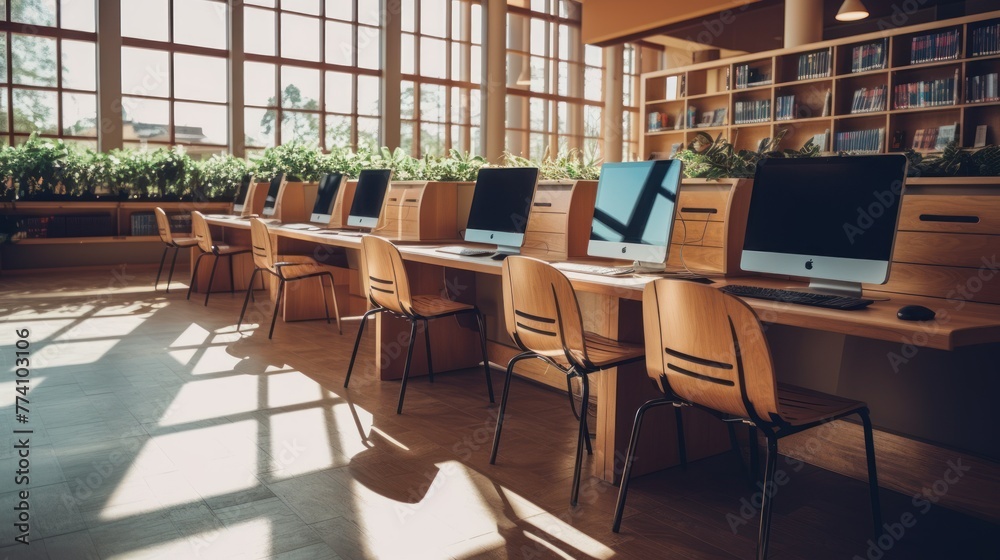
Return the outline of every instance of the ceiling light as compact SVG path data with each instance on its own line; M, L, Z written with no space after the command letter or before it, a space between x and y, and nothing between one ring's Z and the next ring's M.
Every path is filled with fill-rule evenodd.
M844 0L836 16L837 21L855 21L867 18L869 16L869 12L861 0Z

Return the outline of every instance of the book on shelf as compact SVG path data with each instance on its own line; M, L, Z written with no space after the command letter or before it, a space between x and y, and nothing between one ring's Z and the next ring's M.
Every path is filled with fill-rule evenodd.
M961 43L959 30L956 29L912 37L911 42L910 64L919 64L929 62L957 59L959 54Z
M668 156L667 154L667 159L673 159L681 149L683 144L679 142L671 143L671 147Z
M770 120L770 99L746 101L737 101L734 105L734 124L747 124L765 122Z
M777 96L775 102L775 120L790 120L796 118L798 111L798 107L795 101L795 95L785 95L783 96Z
M814 135L811 139L813 145L817 146L820 151L825 152L829 150L829 142L830 130L826 129L823 133L818 133Z
M885 110L886 94L886 85L882 85L872 88L863 87L855 90L850 113L856 114L883 111Z
M991 102L1000 101L1000 88L998 88L998 73L994 72L989 74L966 77L966 94L965 101L969 103Z
M736 66L736 89L743 89L757 86L770 85L772 81L769 67L754 67L748 64Z
M648 114L647 132L660 132L658 131L669 129L670 126L669 121L669 115L664 112L653 111Z
M894 109L902 109L952 105L957 102L958 72L956 68L954 77L901 84L897 84L894 88Z
M902 150L904 145L905 135L905 131L901 130L896 130L893 135L890 145L890 150L897 151Z
M979 56L984 56L996 54L1000 54L1000 22L970 30L970 56L974 57Z
M866 44L854 46L852 52L851 73L857 73L886 68L888 47L888 37L881 40Z
M830 116L832 111L832 89L828 88L825 95L824 99L822 112L821 116L826 117Z
M937 134L934 146L935 150L940 151L944 150L948 144L956 140L958 128L958 124L957 122L951 125L943 125L937 128Z
M827 49L808 53L803 53L798 56L797 80L803 80L827 77L831 76L832 47Z
M986 146L987 141L988 125L977 125L976 132L973 147L977 148Z
M727 108L719 108L714 110L713 115L712 126L722 126L726 124Z
M876 129L844 132L837 132L835 136L836 151L841 152L872 153L879 153L883 144L885 128Z
M683 96L683 92L681 86L681 79L684 76L667 76L665 79L665 100L676 100Z

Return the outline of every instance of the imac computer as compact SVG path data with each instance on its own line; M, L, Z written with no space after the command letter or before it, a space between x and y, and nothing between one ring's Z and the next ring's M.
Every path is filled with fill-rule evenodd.
M634 272L658 272L664 270L673 227L679 186L682 176L682 163L678 160L646 161L618 163L605 163L601 168L587 253L591 256L632 260Z
M239 188L234 198L233 213L238 214L242 214L246 205L251 205L252 201L249 199L250 191L250 186L253 181L253 177L249 174L245 174L241 182Z
M528 216L539 175L538 168L520 167L507 168L481 168L478 173L464 237L465 241L498 245L496 255L518 254L523 243Z
M329 224L332 218L332 212L335 205L338 193L346 182L346 176L341 173L330 173L322 176L318 184L317 194L310 219L311 223L321 224L325 226Z
M262 212L264 216L270 217L275 214L277 200L282 186L285 182L285 178L284 174L279 174L269 182L270 183Z
M755 175L741 260L742 270L810 278L809 292L857 297L861 296L861 283L884 284L888 278L903 188L906 176L907 158L901 154L804 158L768 158L759 163Z
M347 226L372 229L377 225L380 216L385 194L391 179L392 169L368 169L360 172L354 198L350 209Z

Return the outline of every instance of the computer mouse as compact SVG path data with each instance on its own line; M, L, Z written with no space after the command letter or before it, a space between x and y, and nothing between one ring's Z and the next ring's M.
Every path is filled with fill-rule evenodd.
M509 256L507 253L498 253L491 254L490 258L493 260L503 260Z
M936 314L933 310L924 306L916 305L908 305L900 308L897 312L897 317L902 320L911 321L927 321L933 319Z

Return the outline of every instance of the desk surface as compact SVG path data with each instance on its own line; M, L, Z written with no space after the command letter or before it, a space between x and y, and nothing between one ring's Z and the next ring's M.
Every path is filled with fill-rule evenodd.
M946 350L962 346L1000 341L1000 306L917 296L876 293L875 298L890 297L888 301L877 301L866 309L851 311L834 310L748 298L744 300L757 312L762 321L843 334ZM399 249L404 260L499 276L502 262L485 257L468 257L439 252L435 249L448 243L400 244ZM569 272L564 272L577 290L641 301L643 287L655 277L608 277ZM345 248L359 249L361 238L306 230L287 229L272 225L272 231L284 237ZM749 276L729 279L717 278L713 286L720 287L730 283L782 288L804 284L788 280ZM919 322L903 321L896 318L896 310L905 305L923 305L937 311L937 317L931 321ZM249 220L209 217L208 222L213 225L241 229L249 229Z

